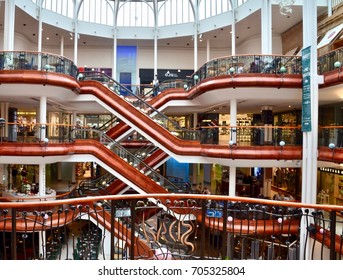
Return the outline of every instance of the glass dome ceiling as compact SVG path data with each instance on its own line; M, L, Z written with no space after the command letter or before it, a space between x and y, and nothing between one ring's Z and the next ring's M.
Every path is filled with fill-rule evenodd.
M230 11L233 3L237 1L237 7L249 0L82 0L76 1L77 5L74 10L73 1L67 0L31 0L37 5L42 2L42 8L65 16L71 18L76 18L80 21L88 22L112 26L125 27L155 27L167 26L186 23L190 23L218 15Z

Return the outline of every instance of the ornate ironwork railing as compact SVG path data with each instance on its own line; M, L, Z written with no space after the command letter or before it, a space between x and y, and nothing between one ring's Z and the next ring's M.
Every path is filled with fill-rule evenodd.
M78 70L77 66L73 62L73 61L65 57L58 55L49 53L45 53L22 51L2 51L0 54L0 70L34 70L41 71L52 72L69 75L76 79L77 78Z
M265 199L206 195L143 195L105 196L67 199L44 202L0 202L0 259L6 260L27 259L52 259L57 260L76 259L175 259L179 260L192 259L249 259L270 260L277 259L288 260L311 259L342 259L343 247L342 216L343 206L311 205ZM305 240L300 238L300 234L305 234Z

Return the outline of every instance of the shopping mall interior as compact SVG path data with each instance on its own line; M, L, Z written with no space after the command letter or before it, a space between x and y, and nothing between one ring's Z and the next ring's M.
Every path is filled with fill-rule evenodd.
M210 1L152 0L148 1L108 0L69 1L37 0L0 1L0 81L0 259L288 259L343 259L343 103L342 99L343 25L342 21L343 1L216 0Z

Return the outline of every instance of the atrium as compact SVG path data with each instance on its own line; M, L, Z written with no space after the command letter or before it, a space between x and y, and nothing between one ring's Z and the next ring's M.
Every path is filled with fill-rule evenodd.
M0 259L228 259L341 259L343 252L342 226L343 202L343 104L342 99L343 25L342 21L343 1L277 0L147 0L143 1L113 0L0 0L0 42L3 46L0 56L0 194Z

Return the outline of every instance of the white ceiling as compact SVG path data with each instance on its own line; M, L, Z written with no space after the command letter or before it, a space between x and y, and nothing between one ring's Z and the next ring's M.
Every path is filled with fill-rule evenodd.
M236 23L236 35L237 45L254 36L260 36L261 32L261 13L259 9L258 11L243 19ZM279 14L279 7L273 4L272 11L273 16L272 21L272 30L274 34L282 34L291 27L302 21L302 6L294 6L292 14L286 16ZM32 17L20 9L16 7L15 27L15 31L22 34L28 38L34 45L38 45L38 20ZM206 40L211 39L211 48L231 48L231 25L225 27L216 29L210 32L202 33L202 42L199 42L198 47L206 49ZM55 46L60 44L61 36L69 39L71 30L64 30L55 26L49 25L43 23L43 46ZM192 35L185 37L177 37L169 39L159 39L158 46L193 48ZM112 45L114 39L108 38L104 38L80 34L79 44L86 46L107 46ZM153 40L143 40L119 40L118 45L129 45L153 47ZM3 29L4 17L4 4L0 5L0 30ZM73 46L74 42L66 39L64 42L65 46ZM318 8L318 14L325 12L325 8ZM49 40L45 39L49 36Z
M242 88L217 90L204 94L187 106L175 106L165 109L166 114L180 114L198 112L212 111L216 108L218 113L230 113L230 99L235 98L238 104L238 113L258 113L261 106L268 105L273 106L275 112L287 111L291 109L301 109L301 89ZM83 101L82 107L74 97L74 93L51 86L48 98L51 110L58 110L91 113L104 112L104 108L88 101ZM31 85L27 86L19 85L1 85L1 91L6 89L6 97L0 96L0 102L10 102L21 108L39 108L39 100L30 98L35 95L39 99L39 95L46 94L47 87ZM22 34L34 45L38 45L38 21L16 7L15 31ZM258 11L236 24L237 45L252 36L261 36L261 13ZM293 13L288 16L281 15L278 10L278 6L273 5L273 33L280 34L302 21L302 8L298 6L293 7ZM206 49L206 38L211 39L211 48L231 48L231 42L230 35L231 27L229 26L203 34L203 41L199 43L199 48ZM49 40L43 39L43 46L59 45L61 35L69 39L69 30L63 30L54 26L43 24L43 38L49 37ZM187 48L193 48L192 37L188 36L182 38L162 39L158 41L159 46L165 46L169 48L180 46ZM91 46L111 46L114 41L110 39L80 34L80 42L84 47ZM342 97L337 88L333 88L321 90L319 96L319 101L321 105L334 102L340 102ZM147 46L153 48L153 40L120 40L117 45L126 45ZM4 7L3 3L0 7L0 30L3 29L4 19ZM64 40L65 47L70 47L74 44L72 40ZM319 14L326 10L321 8L317 10ZM207 104L205 107L198 104Z

